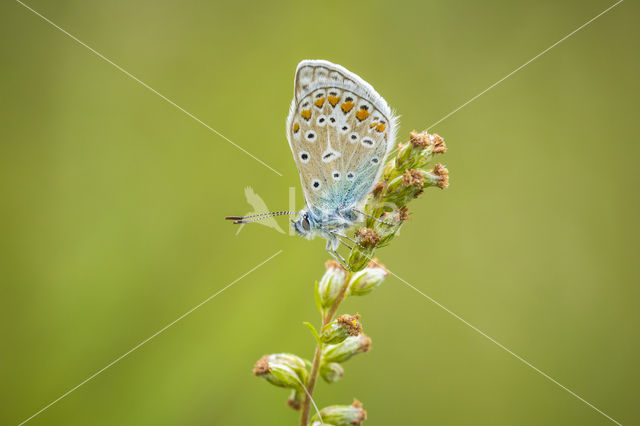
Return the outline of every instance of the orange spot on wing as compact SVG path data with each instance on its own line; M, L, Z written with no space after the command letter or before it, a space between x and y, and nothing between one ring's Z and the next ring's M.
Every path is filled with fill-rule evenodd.
M311 117L311 110L309 109L305 110L303 110L301 111L301 115L305 120L309 120Z
M378 132L382 132L386 129L386 125L382 123L381 123L377 125L376 129Z
M299 123L296 122L293 127L294 134L295 133L297 133L300 127Z
M354 106L354 103L350 101L346 101L348 102L344 102L341 106L341 110L342 109L344 113L348 113Z
M322 107L324 103L326 98L325 97L321 97L323 98L320 98L315 101L315 105L319 108L321 108Z
M329 96L328 99L329 102L334 108L338 102L340 98L337 96Z
M356 116L359 121L363 121L365 119L369 116L369 112L363 109L361 109L356 112Z
M376 127L377 123L378 122L373 122L368 126L371 128L372 128Z

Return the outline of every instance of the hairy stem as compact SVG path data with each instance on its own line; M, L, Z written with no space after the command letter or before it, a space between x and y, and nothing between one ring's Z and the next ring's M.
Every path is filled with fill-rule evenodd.
M311 400L319 371L323 344L319 343L316 347L312 366L307 387L307 393L302 408L302 412L300 422L300 426L308 426L308 422L310 411ZM327 313L322 315L322 325L321 329L332 320L340 304L344 299L351 277L351 273L347 273L344 284L341 289L335 301Z

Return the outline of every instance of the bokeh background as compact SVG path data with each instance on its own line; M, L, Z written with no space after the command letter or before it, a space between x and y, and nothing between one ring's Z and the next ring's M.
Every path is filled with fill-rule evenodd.
M30 0L28 4L282 173L281 178L13 1L2 2L1 13L0 276L0 425L17 424L279 250L284 252L32 420L31 425L295 425L299 414L284 406L288 393L252 376L252 364L266 352L290 351L311 358L314 344L302 321L318 321L312 294L313 282L321 276L326 257L322 240L306 241L260 226L247 226L239 233L222 217L250 212L243 189L250 185L272 209L288 209L290 187L296 187L298 209L304 205L284 129L296 63L304 58L324 58L344 65L373 84L401 115L401 141L413 129L425 128L612 4L606 0L350 2L60 1ZM430 190L412 206L413 217L400 237L378 255L389 268L623 424L639 424L638 385L640 378L638 259L639 250L638 100L640 67L638 5L628 0L433 129L445 138L450 150L442 159L452 173L449 191ZM613 423L392 277L370 296L347 301L343 311L361 313L365 330L373 339L373 351L347 362L344 380L332 386L320 383L316 395L320 406L361 399L369 413L368 425L604 425Z

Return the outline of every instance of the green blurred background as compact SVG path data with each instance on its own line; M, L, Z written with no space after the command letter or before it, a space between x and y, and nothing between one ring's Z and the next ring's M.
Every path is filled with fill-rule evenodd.
M246 226L239 235L223 216L250 212L243 189L251 185L271 209L288 209L288 187L296 187L298 208L303 207L298 178L284 132L296 63L305 58L323 58L342 64L372 83L401 115L400 140L411 130L425 128L612 4L608 1L360 2L49 1L31 0L28 4L282 173L278 176L11 0L0 5L2 116L0 155L0 424L16 425L277 251L284 252L32 420L34 425L295 425L299 414L284 406L288 393L252 376L252 364L266 352L289 351L311 358L314 343L301 321L317 321L311 286L323 273L324 243L284 235L262 226ZM628 0L433 129L445 138L450 150L441 160L449 167L452 185L448 191L430 190L412 206L413 215L400 238L378 255L389 268L623 424L640 424L638 393L640 351L638 298L639 180L638 172L639 6ZM365 330L373 339L373 350L347 363L343 382L316 389L319 406L363 400L371 425L604 425L610 421L392 277L370 296L347 301L344 311L361 313Z

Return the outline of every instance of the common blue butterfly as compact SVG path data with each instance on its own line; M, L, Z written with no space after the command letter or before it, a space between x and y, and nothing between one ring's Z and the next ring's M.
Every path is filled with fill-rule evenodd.
M226 218L239 223L247 223L276 215L299 214L297 220L291 222L296 234L310 239L318 234L327 240L326 250L344 265L344 260L336 251L340 242L339 238L348 238L343 233L360 220L364 214L361 210L366 199L381 175L387 155L395 140L397 119L386 102L369 83L343 67L324 60L303 60L297 66L294 83L294 95L287 120L287 138L299 172L306 204L305 208L299 212L274 212L242 217L234 216Z

